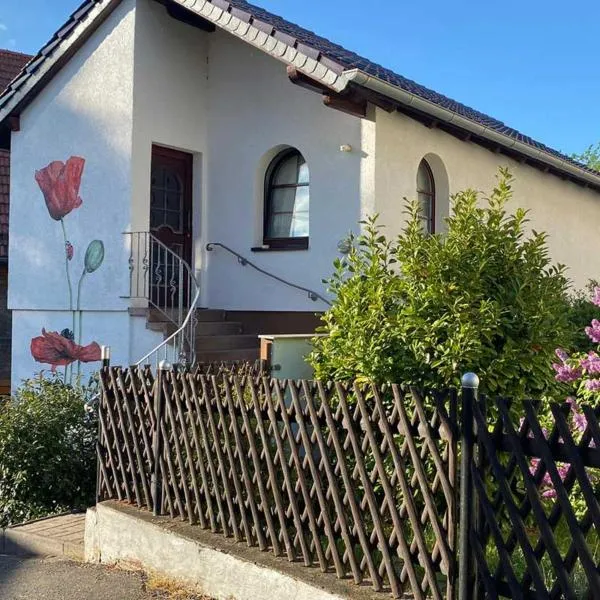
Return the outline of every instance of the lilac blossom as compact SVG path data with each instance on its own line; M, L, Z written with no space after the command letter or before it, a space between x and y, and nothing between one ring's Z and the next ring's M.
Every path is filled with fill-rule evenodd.
M560 382L567 383L572 382L577 380L582 376L582 372L580 367L573 367L566 363L558 364L560 363L554 363L552 366L556 372L555 379Z
M558 348L555 351L556 356L564 363L568 360L569 356L567 352L564 349Z
M592 303L596 305L596 306L600 306L600 287L595 287L594 289L594 293L592 301Z
M567 397L566 402L570 405L573 418L573 423L575 427L578 431L582 433L586 430L587 426L587 419L585 415L581 412L579 406L576 401L574 397Z
M585 381L585 388L589 391L595 392L600 390L600 379L589 379Z
M597 319L592 319L591 326L585 327L585 331L589 338L595 343L600 343L600 321Z
M580 364L582 368L584 368L586 372L592 374L596 374L600 373L600 358L594 351L590 351L587 356L587 357L580 360Z

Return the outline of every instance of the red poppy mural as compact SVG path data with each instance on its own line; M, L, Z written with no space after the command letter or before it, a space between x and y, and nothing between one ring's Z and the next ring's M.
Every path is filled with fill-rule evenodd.
M42 169L36 171L35 178L43 194L50 216L55 220L59 221L82 204L82 200L79 196L79 191L85 160L80 157L71 157L64 163L60 161L54 161Z
M57 332L48 332L42 328L42 335L32 339L30 348L33 358L38 362L51 365L53 371L55 371L57 366L66 366L76 361L87 363L101 360L101 349L97 342L93 342L85 347L77 344L71 339Z
M63 234L65 270L68 295L69 309L72 314L72 329L64 329L62 333L42 331L42 335L31 339L31 353L35 361L51 365L53 371L59 366L65 366L65 381L72 381L74 367L66 368L77 360L77 370L79 375L81 363L93 362L101 360L100 346L95 341L86 346L81 345L83 322L83 312L80 308L82 285L85 277L99 268L104 260L104 243L100 240L94 240L90 242L85 253L80 277L78 282L76 302L74 302L71 269L75 253L74 245L68 239L64 218L83 204L79 194L86 159L72 155L66 162L54 161L43 168L35 172L35 179L43 195L48 212L52 219L60 222ZM74 341L77 336L78 344Z

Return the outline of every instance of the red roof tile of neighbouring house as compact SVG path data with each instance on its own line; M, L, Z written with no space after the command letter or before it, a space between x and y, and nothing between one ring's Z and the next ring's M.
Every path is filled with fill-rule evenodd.
M0 92L3 92L14 78L18 75L23 68L32 57L25 54L3 49L0 49Z
M5 150L0 150L0 261L6 260L8 253L8 228L9 206L10 156L9 152ZM24 54L0 49L0 93L6 89L12 80L16 77L31 58L31 56Z

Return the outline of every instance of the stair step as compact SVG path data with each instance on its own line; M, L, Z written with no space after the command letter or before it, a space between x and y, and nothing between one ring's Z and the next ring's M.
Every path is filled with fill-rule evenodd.
M259 359L259 348L254 349L221 350L207 351L201 351L196 353L196 361L201 363L218 362L249 361L253 362Z
M209 336L238 335L242 333L242 325L240 322L228 321L219 321L215 322L203 321L198 321L196 328L196 336Z
M217 322L226 320L226 311L218 309L196 309L196 318L198 322Z
M147 318L148 323L164 323L173 322L177 320L178 316L178 311L171 309L164 309L164 313L158 309L152 308L148 309Z
M210 351L246 349L258 349L260 345L260 339L255 335L197 335L195 342L196 352L201 352L205 350Z
M166 335L169 333L169 327L170 323L166 321L153 321L147 320L146 324L146 328L152 331L160 332Z

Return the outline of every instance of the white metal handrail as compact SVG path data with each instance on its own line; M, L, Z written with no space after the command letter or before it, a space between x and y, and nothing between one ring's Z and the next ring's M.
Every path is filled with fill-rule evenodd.
M124 232L130 239L130 255L129 259L130 279L130 298L145 300L148 306L157 310L176 328L174 332L136 362L137 366L154 362L156 367L163 360L172 363L191 364L195 362L195 343L196 319L195 312L200 293L200 287L190 264L150 232Z

